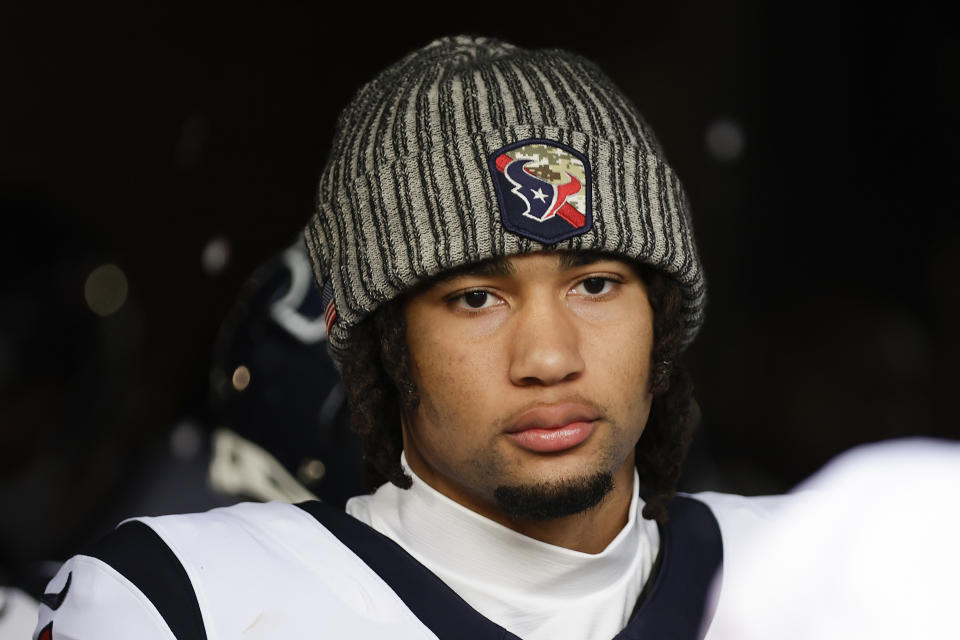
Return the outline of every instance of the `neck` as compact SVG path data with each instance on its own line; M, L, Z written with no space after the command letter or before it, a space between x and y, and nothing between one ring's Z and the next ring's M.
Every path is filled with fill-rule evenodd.
M553 545L585 553L596 554L604 550L628 522L630 504L635 490L633 483L633 455L629 457L614 474L613 488L598 505L579 513L548 520L509 516L502 511L494 501L471 494L465 494L451 489L415 456L407 456L407 462L420 479L437 491L465 507L495 522L531 538Z
M405 463L405 470L413 475L413 485L405 490L387 482L373 494L352 498L347 504L347 512L399 544L482 615L521 638L556 640L560 638L613 638L627 623L639 594L650 575L658 553L660 536L656 523L639 517L644 502L634 493L627 509L627 523L601 551L602 544L569 544L583 548L583 552L538 540L526 534L539 535L537 531L520 531L490 519L432 488ZM563 536L575 541L570 524L561 538L554 535L556 528L537 523L542 537L561 542ZM636 487L636 471L630 468L631 480L617 483L626 487ZM593 516L583 515L580 519L588 523ZM580 536L581 543L589 536Z

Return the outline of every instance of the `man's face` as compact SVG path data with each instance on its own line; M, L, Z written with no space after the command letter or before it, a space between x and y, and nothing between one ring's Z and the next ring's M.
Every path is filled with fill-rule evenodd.
M555 494L584 487L605 473L618 486L631 487L634 446L642 432L650 410L649 372L653 333L653 316L644 284L634 267L620 260L575 253L539 253L508 258L459 272L406 299L404 307L414 380L420 395L420 404L403 422L405 455L414 471L434 488L463 505L499 521L508 510L499 499L512 493Z

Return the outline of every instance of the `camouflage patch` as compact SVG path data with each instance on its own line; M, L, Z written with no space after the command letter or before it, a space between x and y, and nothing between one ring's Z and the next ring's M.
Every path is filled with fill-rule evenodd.
M553 244L588 231L592 228L592 217L590 191L591 181L589 162L580 152L554 141L542 139L531 139L512 143L489 155L489 166L500 206L502 222L508 231L546 244Z

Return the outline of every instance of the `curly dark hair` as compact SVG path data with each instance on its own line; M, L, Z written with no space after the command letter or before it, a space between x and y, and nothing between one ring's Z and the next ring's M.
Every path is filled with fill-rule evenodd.
M417 407L420 398L411 377L412 363L406 339L406 327L401 297L385 304L351 330L349 356L343 363L342 374L351 412L351 427L360 437L363 446L365 475L371 489L385 482L390 482L401 488L410 488L412 480L402 469L399 458L402 450L401 416ZM668 519L666 503L674 495L691 437L689 423L692 387L688 373L680 359L684 330L680 284L668 276L645 265L639 265L638 269L647 286L648 297L654 314L654 341L651 357L651 390L654 396L648 421L636 448L636 464L645 501L643 517L663 523Z

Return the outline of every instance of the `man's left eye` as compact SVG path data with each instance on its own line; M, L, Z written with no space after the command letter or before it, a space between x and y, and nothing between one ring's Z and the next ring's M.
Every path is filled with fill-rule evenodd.
M490 295L485 291L471 291L463 294L463 299L467 306L474 309L481 308L487 305L490 298Z
M580 282L574 289L575 292L592 296L601 295L610 291L614 283L611 279L600 277L591 277Z

